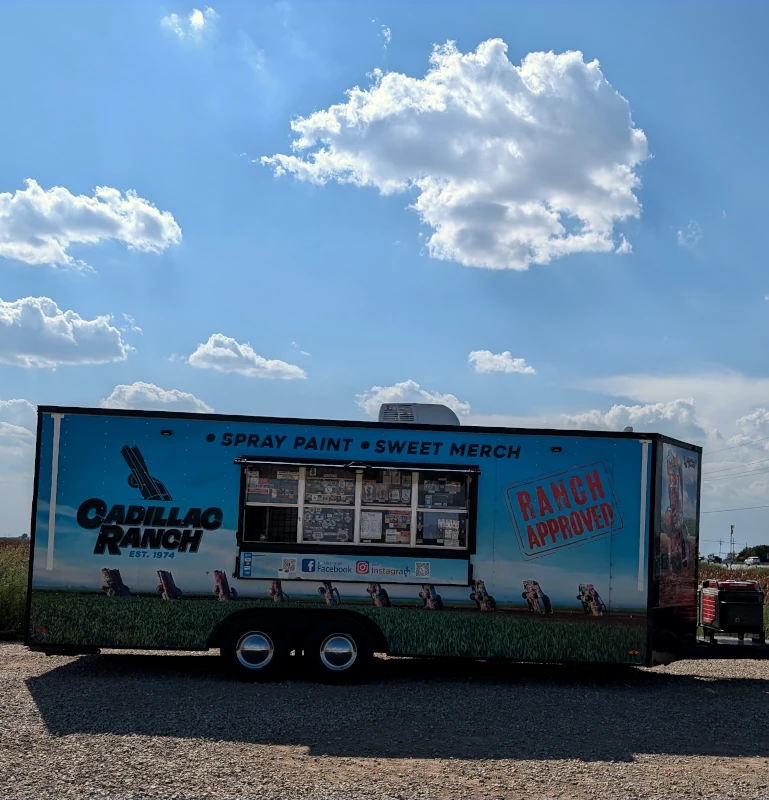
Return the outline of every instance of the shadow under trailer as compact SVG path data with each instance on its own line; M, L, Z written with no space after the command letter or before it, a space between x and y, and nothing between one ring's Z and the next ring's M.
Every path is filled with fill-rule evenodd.
M31 554L25 645L49 653L92 653L104 648L203 650L219 648L225 663L240 679L265 680L283 676L287 658L296 653L317 680L351 683L365 676L376 651L393 655L651 666L687 657L766 657L760 590L749 585L697 587L701 448L654 434L543 430L460 426L455 414L441 405L384 405L375 423L52 407L39 407ZM704 602L706 637L696 635Z

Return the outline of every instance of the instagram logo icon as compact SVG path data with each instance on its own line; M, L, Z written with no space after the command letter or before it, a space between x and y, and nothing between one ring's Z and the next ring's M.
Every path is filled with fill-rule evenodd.
M358 561L356 564L356 573L362 575L368 574L370 569L369 561Z

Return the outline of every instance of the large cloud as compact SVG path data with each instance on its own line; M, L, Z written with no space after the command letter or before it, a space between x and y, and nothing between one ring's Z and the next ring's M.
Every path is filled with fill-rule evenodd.
M368 390L356 396L356 401L359 407L368 414L373 416L378 414L381 405L387 403L432 403L445 405L459 415L468 415L471 410L470 404L460 400L453 394L442 394L425 390L416 382L410 379L387 387L375 385Z
M451 42L433 49L431 67L423 79L375 70L372 86L348 90L347 101L291 121L294 153L261 158L278 175L289 173L300 179L322 184L330 180L377 188L383 194L412 190L418 196L412 207L433 231L427 243L431 256L477 267L524 269L573 252L630 250L629 242L613 236L616 222L639 215L641 208L634 191L640 183L634 169L648 156L646 136L633 123L628 102L607 82L596 60L586 64L580 52L528 54L518 68L507 58L507 45L498 38L483 42L474 53L461 54Z
M572 415L563 415L562 419L568 427L615 431L621 431L627 426L631 426L637 431L665 434L685 441L700 442L706 438L706 432L697 421L695 402L690 399L679 399L674 401L632 406L614 405L606 412L595 410Z
M73 258L68 251L72 244L94 244L106 240L117 240L136 250L158 253L181 241L182 232L171 213L159 209L130 190L124 193L115 188L97 187L93 196L75 195L65 188L57 186L45 191L35 180L26 180L26 189L10 193L0 193L0 256L35 265L86 266Z
M610 395L622 401L629 400L642 404L673 401L683 397L693 398L697 407L698 418L708 430L716 429L729 436L735 429L735 421L766 403L769 393L769 378L749 376L724 367L715 367L707 372L672 372L666 375L653 373L624 375L588 380L581 383L579 387Z
M115 387L109 396L101 401L101 408L156 410L170 411L211 413L214 409L192 394L175 389L167 390L150 383L142 382L136 382L129 385L122 384Z
M125 360L129 347L123 340L120 330L113 326L109 316L99 316L91 320L85 319L72 310L62 311L54 301L46 297L28 297L15 301L5 302L0 298L0 362L23 367L54 367L58 365L95 364Z
M306 378L306 372L298 366L279 360L266 359L256 353L249 344L240 344L233 338L218 334L212 334L206 343L201 343L188 359L188 363L194 367L215 369L220 372L233 372L252 377L290 380Z

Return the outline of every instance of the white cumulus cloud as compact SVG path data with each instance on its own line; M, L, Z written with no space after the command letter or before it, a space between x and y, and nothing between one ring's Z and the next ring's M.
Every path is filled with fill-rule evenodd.
M0 400L0 421L27 428L31 431L34 431L36 427L36 410L34 405L25 399L12 399L8 400Z
M624 235L620 235L620 243L614 252L621 255L628 255L632 253L633 249L631 244Z
M373 416L378 414L381 405L387 403L428 403L441 404L450 408L459 415L467 416L472 411L469 403L460 400L454 395L427 391L414 381L410 379L385 387L375 385L368 390L355 396L356 401L359 407L368 414Z
M55 367L59 365L98 364L125 360L129 348L123 340L120 331L111 324L111 316L98 316L93 319L85 319L72 310L62 311L54 301L46 297L29 297L7 302L0 299L0 363L24 367Z
M531 52L518 67L507 58L507 46L500 38L483 42L475 52L460 53L452 41L433 49L430 68L423 79L374 69L370 87L348 89L346 101L292 120L292 152L259 159L277 174L322 184L330 180L378 189L381 193L410 192L417 197L411 207L433 231L426 241L430 256L476 267L521 269L572 253L596 251L610 252L624 245L613 238L616 222L640 215L641 206L634 192L640 184L635 168L648 157L646 136L632 121L629 103L605 78L597 61L585 63L581 52Z
M35 438L35 434L27 428L0 421L0 474L7 471L2 467L7 467L7 463L2 463L6 458L20 459L30 454L34 446Z
M101 408L156 410L187 412L211 413L214 409L192 394L175 389L167 390L151 383L141 382L135 382L131 384L122 384L115 387L109 396L101 401Z
M36 421L35 407L25 399L0 400L0 507L3 511L3 525L0 535L9 535L16 536L29 532L29 518L32 494Z
M31 469L30 459L33 458L33 451L35 439L36 419L35 407L25 399L12 399L10 400L0 400L0 475L24 470L24 461L27 461L26 467Z
M741 432L749 438L754 439L769 435L769 410L763 407L759 407L752 412L738 419L736 423Z
M493 372L518 373L529 375L537 374L535 369L526 363L525 359L512 357L511 352L507 351L497 354L487 350L476 350L469 353L468 362L473 365L476 372L484 373Z
M695 402L690 399L679 399L674 401L629 406L617 404L613 406L606 412L596 410L570 415L561 415L566 427L613 431L621 431L627 426L631 426L637 431L665 434L685 441L702 442L708 435L697 419Z
M240 344L235 339L219 333L211 335L206 343L199 344L196 350L189 356L188 363L194 367L214 369L220 372L232 372L252 377L279 379L302 379L307 377L305 371L298 366L279 360L266 359L256 353L249 344Z
M203 11L194 7L187 17L183 18L174 12L161 19L161 25L171 31L181 39L186 39L198 42L202 40L204 34L211 31L219 16L212 7L204 7Z
M385 25L381 25L380 31L380 35L383 43L383 49L386 51L391 40L392 36L391 29Z
M34 265L74 266L87 267L84 263L73 258L68 251L71 245L94 244L107 240L121 241L131 249L159 253L182 240L182 232L171 213L160 210L131 190L124 193L113 187L96 187L93 196L73 195L67 188L57 187L45 190L35 180L27 179L25 189L10 193L0 193L0 256Z

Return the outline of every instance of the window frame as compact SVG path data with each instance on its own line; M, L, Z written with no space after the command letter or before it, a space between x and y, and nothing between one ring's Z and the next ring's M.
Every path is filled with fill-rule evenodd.
M481 471L478 465L416 464L405 464L401 462L365 462L318 459L282 459L271 457L244 457L235 459L234 463L240 466L240 480L237 543L240 552L275 552L337 555L352 554L414 558L419 557L462 559L469 560L476 551L476 536L478 487ZM298 504L274 504L278 507L297 507L299 514L296 542L243 542L246 506L256 505L246 501L248 467L259 464L295 466L300 469ZM304 496L306 468L320 466L337 469L347 469L355 473L355 501L353 505L311 506L317 508L349 509L354 513L353 530L353 541L343 543L304 541L303 536ZM452 509L427 509L418 507L418 490L414 473L441 472L464 473L470 481L467 491L467 509L457 509L459 513L467 513L467 546L458 548L416 543L417 529L417 516L419 512L438 513ZM411 540L409 544L389 544L385 542L362 542L360 538L360 516L362 511L407 511L407 506L364 506L362 502L363 472L369 469L393 470L412 472L411 519ZM260 504L265 507L273 504Z

